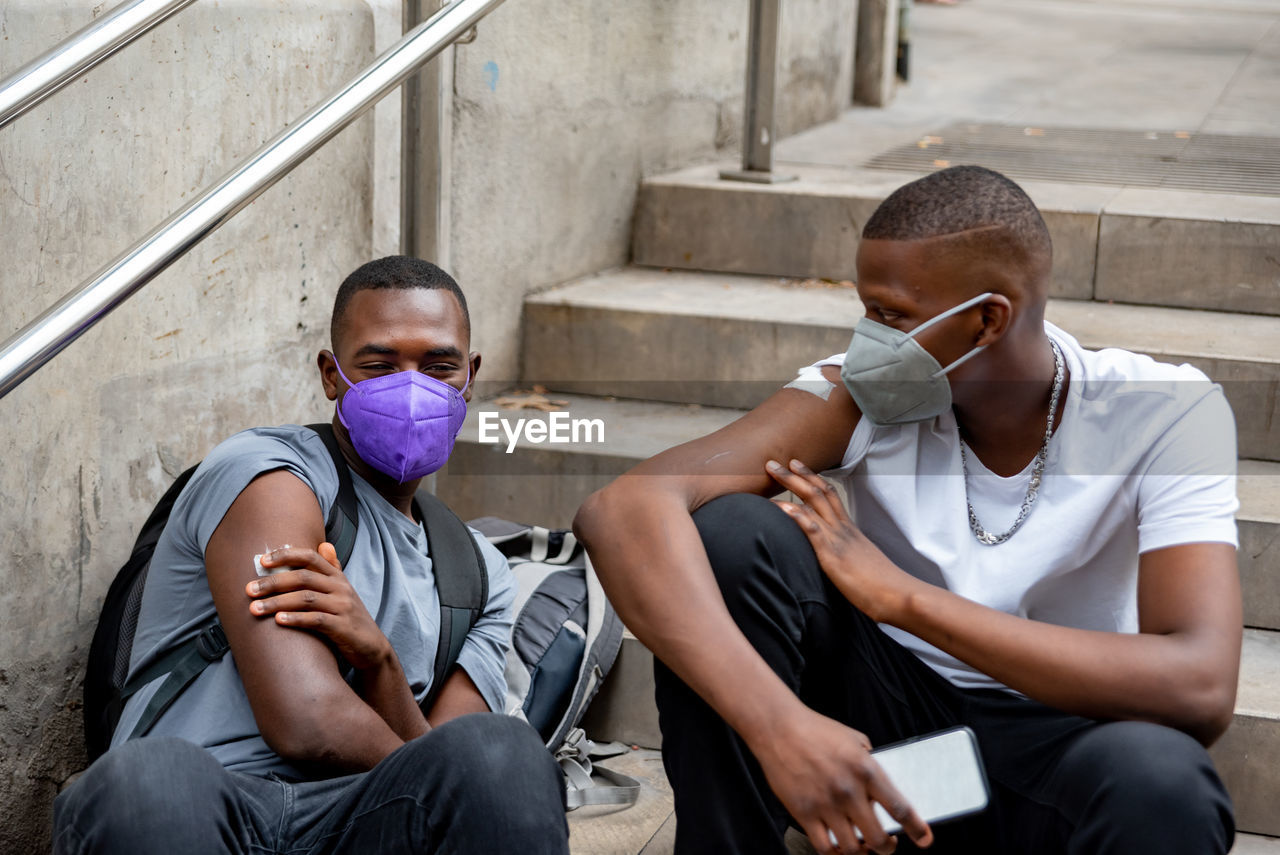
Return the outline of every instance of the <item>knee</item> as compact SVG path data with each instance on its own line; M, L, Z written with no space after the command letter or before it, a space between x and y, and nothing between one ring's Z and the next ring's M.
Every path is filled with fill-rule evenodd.
M479 713L461 717L449 722L433 732L436 744L429 749L448 758L462 758L465 762L448 765L457 772L449 787L466 791L466 800L473 805L486 804L510 817L514 804L529 811L530 816L539 816L551 811L552 815L562 818L564 809L564 787L559 767L535 730L526 723L510 716L491 713Z
M728 494L712 500L693 513L693 520L700 534L711 565L722 590L728 592L739 590L766 569L786 578L808 575L818 579L817 562L807 538L799 528L774 502L755 494Z
M450 770L443 781L441 805L447 806L448 824L477 851L566 851L568 835L564 782L559 767L536 732L528 724L506 715L481 713L461 717L442 726L435 735L441 737L434 750L443 750L455 762L446 764Z
M1234 826L1230 800L1205 749L1196 740L1178 730L1143 722L1119 722L1100 726L1086 738L1083 747L1105 771L1092 797L1096 805L1105 807L1105 813L1131 826L1134 833L1144 833L1148 827L1159 827L1162 836L1182 827L1189 833L1201 833L1208 829L1221 829L1229 837Z
M470 769L486 775L509 775L513 769L528 769L548 771L541 767L556 766L550 754L536 731L526 723L512 716L490 713L480 713L463 716L450 722L439 730L439 734L445 741L445 750L451 753L458 752L467 757Z
M223 769L207 752L191 743L176 738L146 738L125 743L99 758L70 789L58 797L55 806L55 839L64 841L78 840L107 846L104 851L152 851L148 847L167 832L175 816L190 816L193 805L218 803L215 793ZM58 850L71 847L59 845Z
M1222 787L1206 750L1191 737L1174 729L1144 722L1118 722L1099 727L1092 751L1107 759L1108 777L1113 783L1112 788L1136 798L1149 798L1176 807L1179 801L1195 802L1206 801L1205 797Z
M67 794L73 801L92 797L95 802L164 805L168 803L189 804L192 797L199 795L213 783L221 766L203 749L182 739L164 737L132 740L108 752L92 765Z

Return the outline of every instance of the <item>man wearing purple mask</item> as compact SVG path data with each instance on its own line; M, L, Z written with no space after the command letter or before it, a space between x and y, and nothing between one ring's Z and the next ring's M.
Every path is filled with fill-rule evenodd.
M450 275L424 260L393 256L363 265L338 289L331 324L332 350L319 353L318 366L325 395L336 402L333 432L351 474L358 519L354 546L344 567L327 541L325 515L338 495L340 476L320 434L298 425L250 429L223 442L204 460L178 499L152 559L133 647L131 675L219 619L232 653L208 665L139 738L129 738L159 686L148 683L125 704L110 749L55 804L56 853L336 852L568 852L562 782L558 768L531 727L501 713L515 583L503 556L473 531L488 577L488 599L441 687L431 686L440 636L440 605L425 528L412 501L421 479L447 462L482 358L470 348L470 322L464 296Z

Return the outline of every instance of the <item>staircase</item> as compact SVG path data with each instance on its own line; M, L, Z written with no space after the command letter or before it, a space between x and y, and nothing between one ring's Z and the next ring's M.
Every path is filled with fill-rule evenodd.
M913 79L887 110L860 109L776 145L777 171L795 177L788 183L748 184L719 180L720 162L646 178L638 190L630 266L602 272L529 296L524 307L521 386L547 407L606 425L604 442L505 445L478 442L480 412L549 422L555 413L475 404L438 489L461 515L497 514L567 525L584 497L647 456L733 421L793 377L796 368L845 349L862 309L851 281L860 227L887 193L922 173L954 163L984 163L1017 179L1042 210L1056 246L1048 317L1090 348L1119 347L1198 367L1223 386L1238 424L1240 571L1244 594L1245 637L1235 721L1211 753L1235 801L1239 829L1235 855L1280 855L1280 157L1280 100L1273 84L1280 67L1280 3L1275 0L1136 0L1105 4L1078 0L969 0L953 8L912 7ZM639 804L629 810L585 809L571 815L574 855L665 855L671 851L675 819L659 761L650 654L631 637L585 722L593 738L622 740L641 749L611 762L646 782Z
M525 301L523 359L525 387L539 384L558 411L605 424L605 441L516 446L477 442L480 412L497 408L474 405L439 490L462 515L529 516L566 526L584 496L649 455L727 424L789 380L797 367L845 349L861 307L851 282L857 231L881 198L914 174L796 162L783 164L798 180L787 184L743 185L720 181L711 165L643 181L638 201L632 266L604 272L531 296ZM1194 364L1223 386L1237 416L1240 456L1239 564L1244 591L1246 632L1236 717L1212 754L1235 800L1240 829L1255 835L1280 836L1280 565L1280 279L1272 270L1280 240L1280 199L1033 181L1023 183L1042 208L1056 244L1049 318L1090 348L1123 347L1168 362ZM654 751L622 760L651 782L647 797L631 815L574 816L575 853L670 851L670 805ZM658 744L648 653L629 638L620 662L592 711L588 730L595 736L653 748ZM849 127L839 121L801 137L804 150L833 151ZM1280 842L1243 836L1235 852L1280 852ZM519 408L501 416L549 421L551 413Z

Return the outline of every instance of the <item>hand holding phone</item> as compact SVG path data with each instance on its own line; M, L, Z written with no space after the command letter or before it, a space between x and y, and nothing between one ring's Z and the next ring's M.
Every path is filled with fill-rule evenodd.
M870 752L892 783L925 822L932 824L985 810L989 800L989 788L978 750L976 736L970 728L961 726L880 748ZM900 826L878 802L872 808L886 833L893 834L901 830ZM832 845L838 845L834 833L828 830Z

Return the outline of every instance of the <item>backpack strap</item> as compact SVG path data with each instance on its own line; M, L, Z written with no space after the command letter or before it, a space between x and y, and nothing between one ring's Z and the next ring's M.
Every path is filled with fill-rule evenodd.
M494 546L508 558L519 558L554 565L568 565L584 554L584 549L570 530L550 529L540 526L523 524L489 516L469 520L469 525L476 529Z
M336 467L339 480L337 497L328 515L325 528L327 540L334 546L340 566L345 567L353 551L358 527L358 519L354 486L346 461L338 444L331 423L317 423L306 426L321 437Z
M641 787L638 780L606 767L593 764L592 759L603 759L627 752L627 747L619 743L597 744L586 738L582 729L574 727L569 732L561 746L553 753L565 776L566 806L569 811L588 805L615 805L630 806L637 801ZM600 778L608 783L602 784Z
M421 705L425 715L429 713L450 671L456 662L469 632L478 620L488 601L488 575L485 562L479 546L466 525L439 499L425 490L419 490L415 497L415 507L428 532L428 549L440 601L441 625L431 688Z
M142 688L163 675L168 675L150 699L128 739L145 736L160 716L209 664L222 658L231 647L216 616L213 622L192 639L170 650L127 682L113 706L118 706L116 721L129 698ZM354 487L350 473L330 424L319 423L307 426L321 437L335 465L339 482L338 495L326 521L326 539L334 545L339 562L344 568L352 553L358 525Z
M121 694L122 704L141 688L167 672L167 676L152 696L128 739L144 736L159 717L209 664L222 658L230 647L220 623L216 622L204 630L195 638L175 648L138 674L127 684Z

